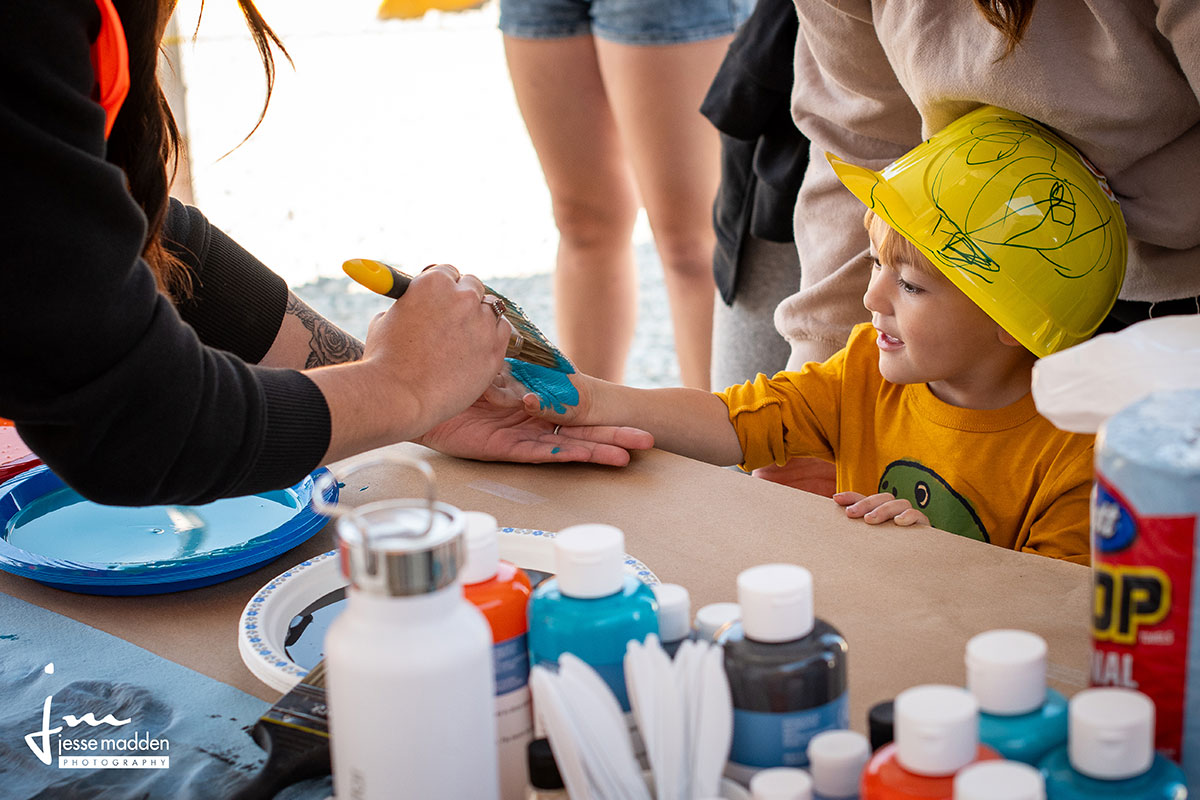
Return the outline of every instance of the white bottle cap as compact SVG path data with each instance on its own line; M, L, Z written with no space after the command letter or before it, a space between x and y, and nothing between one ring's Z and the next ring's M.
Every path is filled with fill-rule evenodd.
M494 578L498 571L499 551L496 520L492 515L481 512L464 512L465 524L465 561L460 576L464 585L476 584Z
M869 740L862 734L847 730L830 730L819 733L810 740L807 751L814 792L824 798L849 798L858 796L862 773L872 754Z
M698 639L708 642L712 642L719 631L724 627L741 619L741 608L737 603L729 602L718 602L702 606L696 613L694 623Z
M1155 708L1149 697L1137 691L1110 687L1084 690L1073 696L1069 703L1069 761L1075 770L1089 777L1104 780L1123 780L1143 774L1152 767L1154 755Z
M813 782L809 775L801 769L785 767L776 767L762 770L754 775L750 782L749 787L753 800L813 800Z
M968 641L966 648L967 688L977 699L981 711L991 714L1006 716L1028 714L1045 704L1046 682L1047 646L1043 638L1027 631L1000 629L978 634Z
M746 638L759 642L770 643L793 641L807 635L814 628L812 574L805 568L789 564L766 564L743 570L737 577L738 597L742 612L742 627Z
M953 783L953 800L1045 800L1046 796L1044 779L1039 771L1030 765L1014 761L992 760L968 765L956 774Z
M618 593L623 586L624 539L622 531L614 526L603 524L584 524L564 528L554 540L556 575L562 595L583 599L603 597Z
M934 777L949 776L976 759L978 748L978 704L972 695L961 687L942 685L925 685L904 690L895 699L894 706L897 759L903 768L916 774Z
M661 642L673 642L685 639L690 631L690 596L686 588L677 584L660 584L652 586L658 605L658 615L659 635Z

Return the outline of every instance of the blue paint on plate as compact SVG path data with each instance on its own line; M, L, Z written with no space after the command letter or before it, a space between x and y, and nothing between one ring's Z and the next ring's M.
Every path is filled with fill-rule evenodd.
M292 488L225 500L198 506L104 507L84 499L43 466L0 485L0 569L67 590L94 594L125 595L170 592L218 583L251 571L314 535L327 521L311 507L316 472ZM335 503L339 492L332 484L325 494L326 502Z

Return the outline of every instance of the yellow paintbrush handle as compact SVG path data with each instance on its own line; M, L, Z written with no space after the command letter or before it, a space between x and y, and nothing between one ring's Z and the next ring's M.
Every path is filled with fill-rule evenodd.
M356 258L345 261L342 266L344 272L353 280L373 292L396 299L403 295L412 279L398 270L382 262L371 259Z

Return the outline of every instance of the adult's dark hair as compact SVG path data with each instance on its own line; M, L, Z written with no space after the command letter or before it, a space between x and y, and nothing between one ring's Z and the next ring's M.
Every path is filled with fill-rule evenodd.
M178 129L158 80L157 65L163 27L177 0L113 0L122 23L129 50L130 88L108 140L107 159L125 171L131 193L143 210L149 222L143 255L155 274L161 291L176 300L190 295L192 288L188 269L162 245L161 232L168 205L169 185L178 163L180 138ZM265 115L274 83L275 67L270 44L274 44L290 62L290 58L278 37L265 21L251 0L237 0L260 55L266 78L266 94L260 116L250 133L257 129Z
M1011 54L1022 39L1029 25L1037 0L974 0L977 6L987 21L1004 35L1006 42L1006 55Z

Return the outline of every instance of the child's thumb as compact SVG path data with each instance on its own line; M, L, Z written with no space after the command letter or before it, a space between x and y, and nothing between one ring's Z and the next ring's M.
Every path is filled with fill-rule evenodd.
M556 413L551 404L543 404L542 399L536 393L530 392L523 395L522 399L524 410L532 417L554 421L560 421L565 419L566 415Z

